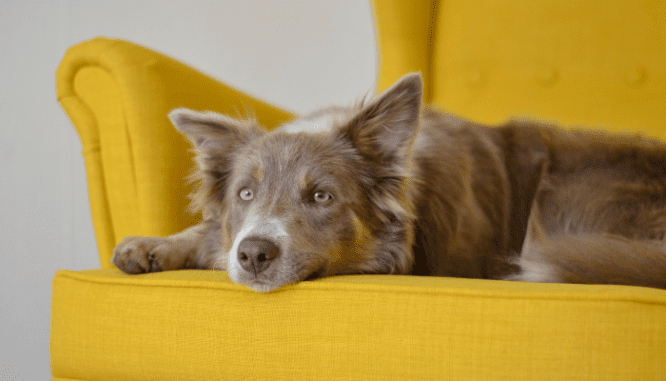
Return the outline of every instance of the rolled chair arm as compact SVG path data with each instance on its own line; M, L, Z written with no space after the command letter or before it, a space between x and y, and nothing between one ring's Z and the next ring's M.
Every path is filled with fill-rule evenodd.
M58 99L77 130L82 143L88 180L91 210L102 268L111 268L110 258L114 246L126 235L168 235L194 224L199 217L187 213L188 194L191 190L185 179L192 167L189 145L171 125L166 116L169 111L177 107L216 111L232 115L251 114L269 128L292 118L292 114L234 89L164 55L125 41L102 38L96 38L74 46L67 51L57 71L56 82Z

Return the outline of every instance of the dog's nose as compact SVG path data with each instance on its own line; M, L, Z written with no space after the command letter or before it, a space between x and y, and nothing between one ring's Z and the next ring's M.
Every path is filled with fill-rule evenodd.
M246 238L240 242L237 252L237 257L240 264L243 269L256 275L269 267L273 259L275 259L280 253L279 248L277 245L269 240L260 238Z

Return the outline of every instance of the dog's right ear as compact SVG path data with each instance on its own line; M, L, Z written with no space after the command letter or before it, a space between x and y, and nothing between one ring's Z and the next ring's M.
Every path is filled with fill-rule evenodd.
M208 152L210 154L228 152L240 146L260 133L259 129L254 126L254 123L249 123L231 118L214 112L198 112L184 108L179 108L170 112L168 116L175 128L187 138L197 150Z
M182 108L171 111L168 116L175 127L180 132L191 142L195 149L195 159L197 167L190 177L191 181L200 184L191 196L192 201L191 208L195 212L208 210L211 201L220 202L225 198L227 187L227 180L231 171L238 151L253 139L261 135L262 131L254 121L244 121L231 118L212 112L198 112L187 109Z

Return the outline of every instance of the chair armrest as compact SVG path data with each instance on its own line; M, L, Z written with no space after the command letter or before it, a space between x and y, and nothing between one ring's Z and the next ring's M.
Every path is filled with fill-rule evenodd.
M191 189L185 179L192 166L189 144L171 125L166 115L172 108L181 107L238 115L239 111L251 112L264 125L272 127L294 117L291 113L265 103L215 80L187 66L161 54L128 42L103 38L97 38L71 47L64 56L56 74L56 84L58 100L74 125L81 139L87 174L91 210L102 268L111 268L110 257L117 242L127 235L168 235L194 224L199 217L187 213L188 195Z

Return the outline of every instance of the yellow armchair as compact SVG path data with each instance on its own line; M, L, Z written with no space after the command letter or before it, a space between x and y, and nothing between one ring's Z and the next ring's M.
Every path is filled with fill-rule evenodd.
M98 38L69 48L57 72L57 96L81 137L88 179L91 206L102 270L58 271L53 281L51 329L51 367L54 380L122 380L293 379L600 380L662 380L666 378L666 291L639 287L566 285L402 276L343 276L302 283L263 295L231 283L225 272L192 270L128 276L113 268L109 260L113 247L126 235L168 235L196 222L197 217L186 213L188 186L184 180L192 164L187 142L169 125L166 112L178 106L236 114L251 111L268 127L290 119L292 114L239 92L165 56L127 42ZM666 4L657 0L634 2L530 0L490 1L374 1L379 48L379 90L385 88L406 72L420 70L425 78L426 100L468 117L493 123L515 114L527 114L571 124L604 125L621 132L638 131L666 139Z

